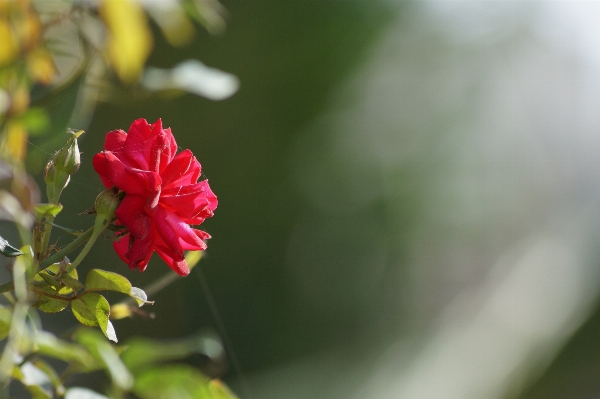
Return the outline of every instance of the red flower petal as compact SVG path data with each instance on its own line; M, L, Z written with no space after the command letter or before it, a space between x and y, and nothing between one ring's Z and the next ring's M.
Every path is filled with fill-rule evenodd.
M171 187L171 186L178 187L185 184L194 184L197 180L192 181L195 170L190 170L190 168L196 165L192 165L195 158L190 150L185 150L175 156L161 174L161 178L163 179L163 186L165 189ZM198 177L199 175L199 164L196 160L198 167ZM182 181L185 179L191 181Z
M116 155L109 151L105 151L94 156L93 161L93 165L97 173L110 181L121 190L133 195L148 195L157 190L161 183L161 179L159 175L153 172L131 168L124 164Z
M128 252L129 248L129 234L127 234L123 236L118 240L113 243L113 247L115 251L118 255L125 263L129 263L126 254Z
M166 262L168 266L178 274L182 276L187 276L190 272L189 268L184 258L178 258L178 256L174 254L167 248L161 245L156 245L155 249L159 256Z
M131 269L140 268L140 271L144 271L149 261L154 250L154 238L155 234L152 228L143 239L132 239L130 234L130 242L129 249L126 255L125 255L128 260L128 264Z
M183 258L183 249L180 243L179 239L179 235L180 231L176 231L166 220L168 211L165 211L164 207L159 206L154 217L154 225L158 233L158 234L170 249L176 256L177 260Z
M116 211L116 215L120 222L128 228L131 235L136 239L144 239L148 233L152 221L150 216L145 213L146 198L144 197L133 195L126 195L121 202Z
M130 160L135 162L141 170L149 170L149 164L150 152L153 142L153 132L150 126L145 119L139 119L135 121L130 126L124 148L124 153Z
M129 230L113 246L118 255L132 268L145 269L153 252L157 253L175 272L183 276L190 273L183 254L183 250L203 250L207 247L204 241L211 236L205 232L189 226L203 223L205 218L212 216L218 202L207 181L197 182L201 172L200 164L188 149L176 155L178 148L170 128L164 129L160 119L150 126L145 119L138 119L132 123L127 134L121 130L110 131L105 138L105 151L94 156L93 164L103 183L108 188L115 186L126 193L116 212L117 223L126 226Z
M105 150L110 151L116 154L121 152L122 154L127 136L127 134L122 130L117 130L107 133L105 138L105 142L104 146Z

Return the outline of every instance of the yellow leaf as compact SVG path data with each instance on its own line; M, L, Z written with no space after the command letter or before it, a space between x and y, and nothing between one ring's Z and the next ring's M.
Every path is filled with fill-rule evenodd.
M126 304L116 304L111 306L110 313L110 318L114 320L117 320L129 317L132 315L131 306Z
M7 129L6 144L6 148L8 151L10 157L16 161L23 162L25 158L27 146L27 131L21 123L16 122L8 123Z
M12 32L9 23L5 20L0 20L0 43L3 43L0 46L0 66L6 65L13 61L16 57L18 53L18 45Z
M146 9L158 25L167 41L173 46L182 46L190 42L194 34L194 26L187 17L184 11L178 2L151 2L146 5Z
M53 76L56 74L56 68L51 55L46 49L38 48L28 55L27 60L27 64L31 78L35 81L44 84L48 84Z
M152 38L144 11L136 1L128 0L103 0L100 9L100 13L110 32L107 47L108 57L113 68L121 80L126 83L134 82L139 76L152 47Z

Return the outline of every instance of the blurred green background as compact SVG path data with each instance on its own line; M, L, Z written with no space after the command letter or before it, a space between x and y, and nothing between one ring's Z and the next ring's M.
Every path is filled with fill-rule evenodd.
M181 149L192 149L220 202L214 217L201 226L213 236L201 266L229 340L230 362L224 378L242 398L594 398L600 394L600 347L598 337L598 156L600 152L596 60L585 43L595 37L585 22L599 11L592 6L553 6L469 2L429 3L349 0L295 1L223 1L229 13L226 32L215 37L201 31L185 49L172 49L158 35L148 65L167 69L190 57L238 76L242 87L232 98L217 103L196 96L140 98L137 92L119 92L114 102L99 105L80 143L83 164L62 199L66 209L78 213L88 208L102 187L91 166L91 157L102 149L105 132L124 128L139 117L171 127ZM208 328L222 335L197 271L154 296L156 319L135 318L114 322L121 340L143 333L149 337L176 338ZM168 270L156 256L144 274L127 271L106 240L95 247L87 266L121 271L137 286L144 286ZM57 222L77 229L89 226L91 217L61 214ZM73 320L66 312L48 321L57 333ZM566 9L569 21L555 23ZM232 354L239 362L239 370L231 365Z

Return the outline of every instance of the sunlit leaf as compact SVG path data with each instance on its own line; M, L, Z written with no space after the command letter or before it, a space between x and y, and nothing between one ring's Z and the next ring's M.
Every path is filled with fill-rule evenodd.
M69 302L66 300L59 299L46 296L36 293L34 303L31 305L36 308L37 308L46 313L55 313L59 312L63 310L68 306Z
M132 307L128 304L124 303L120 303L120 304L111 305L111 311L110 318L114 320L118 320L132 316Z
M40 278L44 280L46 284L55 289L53 290L55 291L48 291L48 293L53 294L51 295L57 294L61 287L60 283L52 276L47 273L43 272L36 274L36 277ZM40 284L36 284L36 286L40 286Z
M7 240L6 240L0 236L0 253L5 256L8 257L15 257L24 254L21 251L9 244Z
M8 308L1 306L0 307L0 340L1 340L7 337L9 333L11 325L12 315L12 311Z
M141 72L152 47L152 37L148 25L145 14L138 3L130 0L103 0L100 9L100 13L110 32L108 47L108 56L115 71L122 81L128 83L135 81Z
M67 285L63 287L57 280L53 277L58 274L63 268L67 267L70 263L67 258L64 258L65 264L57 263L54 264L36 274L33 279L34 283L40 282L44 280L50 285L54 287L59 291L55 294L66 295L73 291L73 287L78 288L74 291L77 291L82 287L78 280L78 274L76 269L69 271L68 275L63 274L61 280ZM48 292L53 294L52 292Z
M44 84L48 84L57 72L51 53L46 49L38 47L28 55L26 61L30 77L35 81Z
M139 306L141 306L147 302L147 296L144 291L139 288L132 286L128 279L121 275L116 273L97 269L90 270L86 276L85 285L87 290L90 291L106 290L119 292L130 296L135 299Z
M34 208L36 214L36 218L39 220L46 216L51 216L56 217L62 210L64 206L58 204L43 203L45 204L37 204Z
M149 370L137 376L133 390L135 394L146 399L188 398L192 399L205 399L210 398L203 393L208 392L208 377L193 367L185 365L172 365Z
M149 370L137 376L134 391L137 395L146 399L160 399L179 398L202 399L238 399L220 380L210 380L198 370L188 365L170 365Z
M77 292L81 290L83 288L83 284L80 283L77 279L72 277L67 274L65 274L62 276L60 281L64 283L66 287L62 289L59 293L63 294L73 291L73 292ZM62 290L66 291L68 292L62 292L64 291Z
M13 33L8 20L2 18L0 21L0 35L3 39L3 43L0 47L0 66L4 66L10 63L14 60L18 54L18 39Z
M5 149L12 159L20 162L24 161L26 155L28 134L23 124L16 122L11 122L6 126ZM28 97L26 103L28 103Z
M112 324L109 320L110 308L107 300L101 295L94 293L88 293L77 299L70 302L73 313L79 322L88 326L94 326L98 325L107 338L115 342L118 342Z
M86 274L85 285L87 290L107 290L120 292L129 295L132 286L128 279L123 276L116 273L97 269L92 269Z
M212 399L237 399L237 396L233 394L229 388L220 380L214 379L208 382L208 390L210 395L209 398Z

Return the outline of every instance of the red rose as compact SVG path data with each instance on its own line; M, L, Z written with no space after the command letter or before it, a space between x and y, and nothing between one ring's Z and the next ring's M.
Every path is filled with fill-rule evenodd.
M163 129L161 119L151 125L144 119L138 119L130 126L128 134L119 129L106 134L104 151L94 156L93 165L107 189L115 186L126 193L116 212L118 222L129 229L114 245L115 252L133 269L138 268L144 271L154 250L178 274L184 276L190 273L184 257L184 250L203 250L207 247L203 240L210 238L208 233L189 227L200 224L207 218L212 216L218 202L206 180L198 182L202 167L189 149L176 154L177 145L170 129Z

